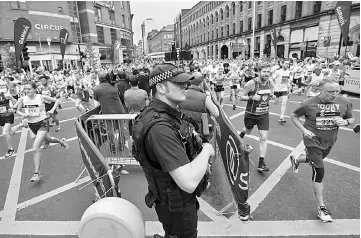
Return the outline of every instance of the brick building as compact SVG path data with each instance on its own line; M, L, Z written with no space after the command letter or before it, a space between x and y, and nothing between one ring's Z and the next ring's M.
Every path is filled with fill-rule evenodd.
M175 39L179 42L181 37L181 48L191 50L194 58L231 58L239 56L246 58L251 56L260 57L296 57L300 58L306 55L312 56L318 54L322 56L332 57L338 51L340 39L340 30L334 10L337 1L210 1L198 2L192 9L181 15L181 19L177 18L175 28L179 29L180 24L182 36ZM350 25L350 39L354 42L353 46L348 46L347 50L354 55L359 55L360 28L360 1L353 1ZM277 53L271 45L270 30L275 27L277 34ZM324 39L331 36L331 44L328 48L323 46ZM340 55L345 55L345 47L342 46ZM253 39L253 23L255 27L255 35ZM307 53L304 46L307 41Z
M167 25L160 30L158 31L154 30L149 33L148 35L148 39L149 53L162 52L170 52L171 50L171 44L174 40L174 26L172 25Z
M109 54L112 42L119 42L119 46L115 53L117 61L121 62L125 51L133 46L132 17L129 2L125 1L121 2L103 1L89 1L85 2L79 1L28 1L24 2L16 1L0 1L0 55L3 46L8 43L14 44L14 24L17 19L21 17L27 18L31 23L32 27L27 40L28 50L30 59L29 64L30 68L38 66L44 66L50 70L61 66L61 59L59 41L59 35L60 29L65 28L70 34L64 60L65 65L70 66L80 65L80 59L78 49L78 42L82 52L85 48L85 39L89 36L93 43L93 48L99 58L99 63L105 64L110 63Z

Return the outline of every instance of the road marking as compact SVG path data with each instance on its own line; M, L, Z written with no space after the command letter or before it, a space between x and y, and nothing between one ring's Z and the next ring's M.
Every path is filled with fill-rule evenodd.
M348 131L352 131L353 133L353 129L348 128L344 127L339 127L339 129ZM281 115L276 113L270 112L268 113L271 115L279 116ZM233 107L233 105L229 104L222 104L225 106ZM238 106L236 106L237 108L246 109L246 107ZM283 117L287 118L291 118L292 117L286 115ZM306 121L302 118L300 118L300 121Z
M200 210L207 216L214 221L214 222L223 224L227 222L228 222L228 220L225 216L221 215L215 215L219 212L208 203L206 201L199 197L200 198L197 198L200 205Z
M233 120L233 119L245 114L245 111L243 111L241 112L236 114L228 118L231 120Z
M6 158L3 156L0 157L0 161L6 159L8 159L17 155L16 153L14 154L10 157ZM65 140L68 142L72 141L77 139L79 137L75 136L77 137L73 137ZM25 154L33 151L33 149L27 149L29 150L25 150L24 154L25 152ZM56 143L50 143L49 147L56 145L59 145ZM41 148L43 148L42 146Z
M213 237L229 236L240 237L240 235L247 237L258 236L266 236L282 236L286 237L295 236L303 236L307 237L318 236L341 236L360 235L360 219L336 219L331 223L323 223L317 220L278 221L252 221L247 224L244 224L240 222L233 223L232 226L225 229L215 222L198 222L198 237L206 236ZM77 235L77 228L80 222L81 221L16 221L14 224L6 226L5 224L0 223L0 234L7 235L52 236L72 236ZM145 224L146 232L145 236L152 236L156 233L160 234L164 233L161 223L157 221L146 221Z
M10 223L15 221L16 212L16 208L18 203L19 194L21 183L22 172L24 160L25 150L26 149L28 129L24 128L23 127L22 131L18 148L18 152L16 156L14 164L10 182L4 207L3 216L3 221L6 223Z
M260 204L267 196L278 183L286 172L288 171L290 167L290 163L289 159L290 155L295 155L293 156L297 157L304 151L304 147L303 140L283 161L277 168L278 169L274 170L267 179L247 200L249 204L251 207L251 213L257 209L257 208Z
M349 169L360 173L360 168L355 166L332 159L328 158L325 158L324 161L331 163L335 165ZM293 151L296 149L293 147L289 146L279 143L269 140L267 140L268 144L273 145L277 147L278 147L289 150L289 151ZM252 139L257 140L259 141L259 137L251 135L245 135L245 137L248 137ZM240 131L237 132L240 133Z

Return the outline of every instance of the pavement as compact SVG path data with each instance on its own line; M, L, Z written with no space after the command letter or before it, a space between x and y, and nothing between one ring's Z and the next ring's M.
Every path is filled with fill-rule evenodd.
M301 134L288 117L285 125L278 124L280 109L280 104L272 106L270 116L270 127L266 160L270 173L258 173L256 168L258 161L258 132L256 128L251 135L245 136L244 143L251 145L254 149L250 156L249 202L253 218L249 223L243 223L237 218L233 198L220 157L216 160L211 179L211 186L200 199L198 237L360 237L360 136L348 128L341 128L338 135L338 141L325 161L324 196L327 208L331 211L334 222L325 224L317 220L317 204L311 186L311 167L302 164L297 175L290 170L289 154L302 152L303 146ZM61 123L61 129L58 133L52 127L50 135L60 138L66 138L70 148L64 151L58 144L42 150L43 163L42 168L43 178L37 183L29 183L34 167L32 148L32 139L27 129L21 129L14 135L13 140L17 153L9 158L0 157L0 238L47 237L56 238L76 237L76 228L84 212L95 200L94 188L89 183L89 178L85 173L76 184L76 179L82 170L82 162L73 120L79 115L72 100L64 102L58 116ZM144 197L147 190L145 178L140 166L127 166L130 175L122 175L120 181L123 198L133 203L141 212L146 225L146 235L150 238L154 233L163 234L161 226L153 209L149 209L144 203ZM245 102L237 102L237 109L232 111L232 104L229 99L229 88L225 92L225 104L223 108L238 132L243 128L243 121ZM290 116L300 103L307 98L303 95L291 95L287 108L286 115ZM360 98L353 96L347 96L353 104L356 123L360 123ZM0 153L5 155L6 149L5 138L0 136ZM19 123L21 119L16 119L15 124Z

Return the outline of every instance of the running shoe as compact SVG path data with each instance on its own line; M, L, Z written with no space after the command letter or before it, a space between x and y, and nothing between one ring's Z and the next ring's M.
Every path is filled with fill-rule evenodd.
M284 118L280 118L279 121L279 123L284 124L282 123L286 123L286 120Z
M291 165L293 172L297 174L298 173L298 169L299 165L300 164L296 163L296 159L292 154L290 157Z
M327 209L325 206L322 206L318 207L318 216L321 220L323 222L332 222L332 219L331 214Z
M44 142L43 147L45 149L49 148L50 144L48 142Z
M61 147L65 149L68 149L69 147L69 145L67 143L65 138L62 138L61 143Z
M40 180L41 176L41 174L39 173L34 173L31 179L30 178L30 182L36 182Z
M52 127L56 125L56 124L57 123L53 122L48 125L51 127Z
M236 105L233 105L233 110L236 110Z
M5 154L5 158L7 158L11 156L15 153L15 150L13 149L8 149L7 153Z
M126 170L123 169L119 172L124 175L128 175L130 173Z
M58 107L60 109L62 109L62 105L60 103Z
M60 131L61 128L59 124L59 127L58 125L55 131L56 132Z
M269 172L269 168L267 168L266 164L263 159L262 162L260 159L259 164L257 170L261 172Z

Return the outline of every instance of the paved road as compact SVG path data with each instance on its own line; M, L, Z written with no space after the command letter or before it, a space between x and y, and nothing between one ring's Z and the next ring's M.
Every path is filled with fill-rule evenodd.
M311 187L311 169L307 166L302 166L297 176L290 171L288 157L292 151L300 152L303 148L301 135L288 117L285 125L278 124L280 105L274 105L271 110L268 153L266 157L267 166L272 170L268 173L258 173L251 162L250 167L249 201L252 210L253 220L246 224L240 222L234 215L236 210L220 159L216 161L215 168L211 180L211 187L200 200L201 208L199 214L199 237L302 237L329 237L333 235L341 237L360 237L360 136L347 129L340 129L337 143L326 160L325 195L326 206L332 211L334 222L328 225L317 221L316 202ZM94 198L94 190L91 185L79 190L90 181L85 174L78 183L73 183L80 173L82 164L74 126L74 119L78 114L72 101L67 101L59 114L62 130L56 133L51 128L51 135L67 138L70 146L69 150L64 150L57 144L43 151L43 178L37 185L28 182L33 172L32 141L26 128L13 136L18 153L9 159L0 158L0 237L76 237L76 227L84 211L91 205ZM121 191L124 198L130 201L140 209L146 222L147 236L161 232L161 226L156 220L155 212L144 205L144 197L146 188L144 175L138 166L128 166L127 169L131 174L121 176ZM232 110L232 106L227 95L224 109L238 131L243 127L244 102L238 102L236 110ZM244 138L244 142L255 148L251 155L252 162L256 165L258 161L258 146L257 129L251 135ZM287 116L297 107L298 103L304 100L304 96L292 95L287 110ZM360 102L358 98L351 98L355 110L356 122L360 121ZM3 155L6 150L5 138L0 137L0 151Z

